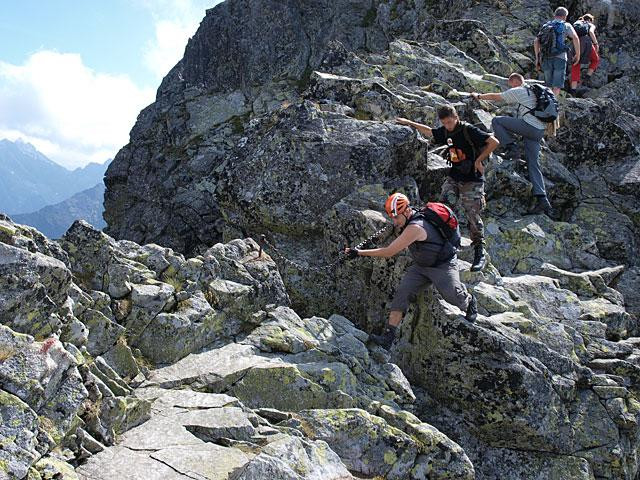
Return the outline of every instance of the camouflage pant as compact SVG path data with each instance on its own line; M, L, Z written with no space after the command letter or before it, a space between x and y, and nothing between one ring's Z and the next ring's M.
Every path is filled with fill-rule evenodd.
M481 213L486 206L486 202L484 194L484 182L460 182L447 177L442 187L440 200L454 208L454 212L459 202L464 211L469 225L470 237L474 244L484 244L484 225L481 217Z

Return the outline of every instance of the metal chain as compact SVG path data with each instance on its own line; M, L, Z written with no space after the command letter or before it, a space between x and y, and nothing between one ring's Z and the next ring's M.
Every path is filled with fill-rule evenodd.
M327 273L348 258L344 252L340 251L336 260L328 264L321 266L309 266L303 265L286 257L277 247L267 240L266 235L262 234L260 237L260 248L259 257L262 253L262 246L265 245L275 252L275 256L279 258L286 264L296 269L301 272ZM371 242L393 226L388 224L352 248L359 249L368 243Z
M361 248L368 243L371 242L378 237L383 233L389 229L394 227L392 226L394 225L386 225L367 238L363 241L358 244L353 248L357 249Z

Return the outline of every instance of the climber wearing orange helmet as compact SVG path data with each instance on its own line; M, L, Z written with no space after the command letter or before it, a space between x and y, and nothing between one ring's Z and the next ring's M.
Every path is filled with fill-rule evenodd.
M431 282L448 303L456 306L466 313L466 320L473 321L477 318L477 302L460 280L456 257L457 250L438 227L420 212L412 208L408 198L400 193L394 193L385 201L385 211L391 218L395 226L403 229L400 235L387 247L362 250L347 248L344 252L351 258L365 256L389 258L408 248L414 262L407 270L394 295L387 327L382 335L370 335L375 342L388 349L394 340L397 328L401 322L412 298Z

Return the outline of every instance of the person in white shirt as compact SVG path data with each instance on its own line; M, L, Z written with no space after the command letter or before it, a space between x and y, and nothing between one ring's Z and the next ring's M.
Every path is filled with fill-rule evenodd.
M552 208L547 196L544 180L539 163L539 157L541 145L545 130L545 125L531 113L536 106L536 96L525 84L523 76L517 73L512 73L508 80L509 89L501 93L470 94L476 99L495 101L502 101L508 104L514 104L518 105L515 117L505 116L497 116L492 121L492 128L500 144L506 151L509 158L515 158L519 157L517 144L514 134L521 136L524 141L525 159L527 163L529 178L533 186L533 193L536 198L536 205L526 213L531 214L546 214L552 216Z

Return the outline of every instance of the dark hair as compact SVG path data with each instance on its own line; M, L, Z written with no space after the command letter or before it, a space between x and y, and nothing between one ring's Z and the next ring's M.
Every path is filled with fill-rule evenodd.
M595 18L594 17L593 15L588 13L579 18L581 19L580 20L590 21L588 22L594 23Z
M446 106L439 107L437 111L437 115L440 120L450 117L454 117L454 118L458 116L456 109L452 106L448 105L444 105Z

